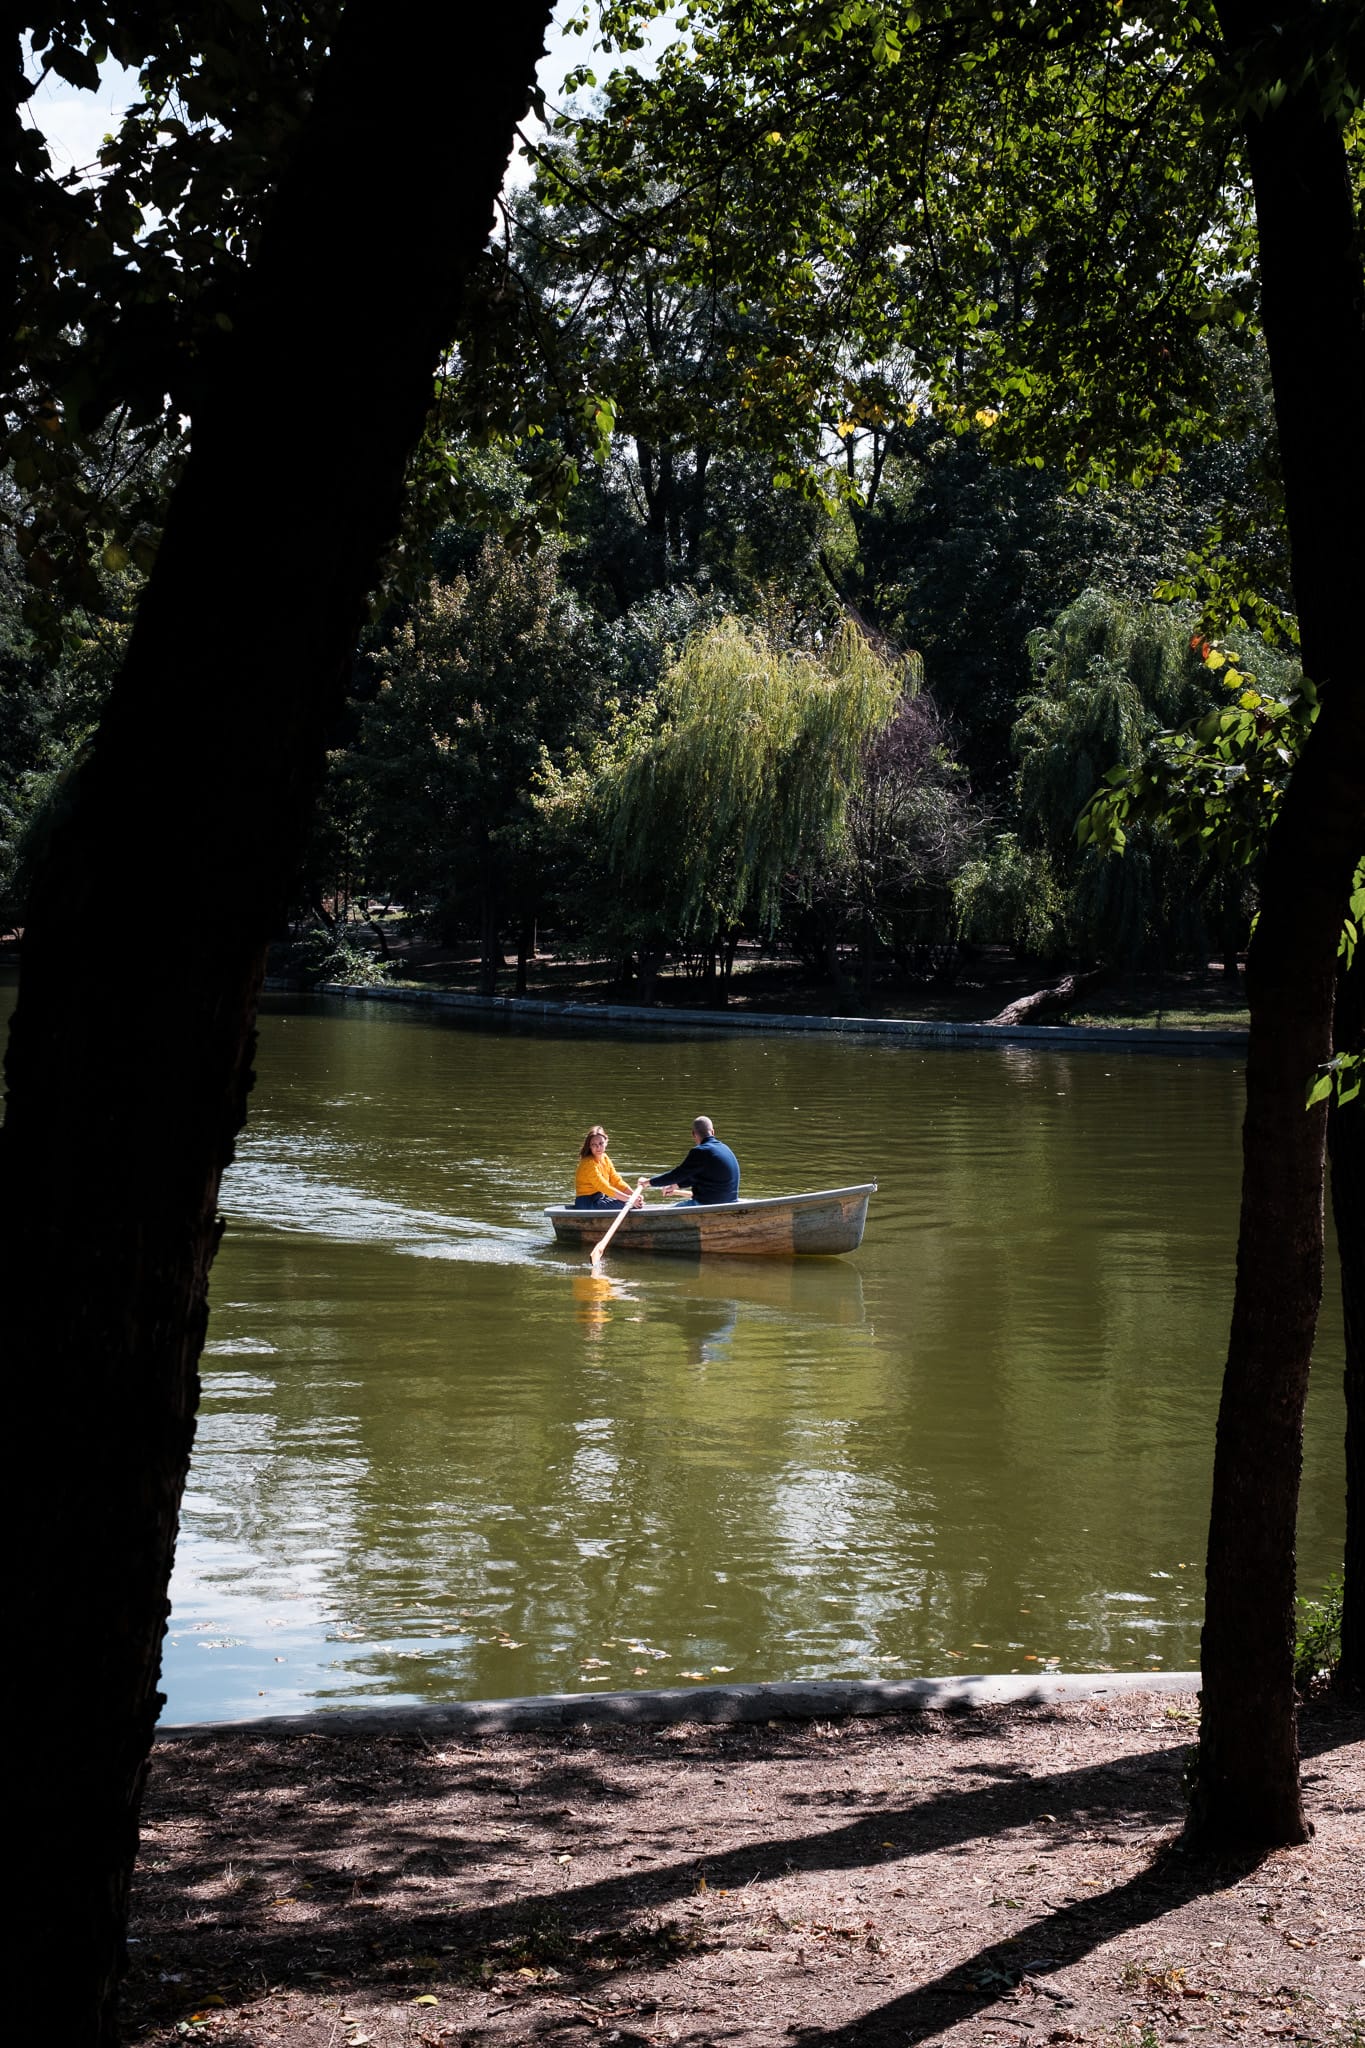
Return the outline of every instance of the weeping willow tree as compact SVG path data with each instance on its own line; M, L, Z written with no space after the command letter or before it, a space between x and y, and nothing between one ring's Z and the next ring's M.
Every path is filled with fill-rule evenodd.
M730 617L691 636L663 678L651 715L624 726L595 760L547 783L546 799L576 833L599 849L595 883L582 897L595 905L594 923L634 949L646 979L665 950L680 951L698 972L712 973L718 955L728 963L741 927L771 930L779 918L783 875L839 843L854 787L870 744L893 719L906 682L853 625L846 625L828 645L809 653L783 648L742 620Z
M1037 684L1022 701L1012 736L1019 837L1014 849L1048 868L1056 909L1051 951L1100 958L1127 966L1198 956L1216 933L1233 955L1245 927L1240 887L1200 873L1197 862L1157 825L1133 836L1129 861L1107 862L1091 848L1078 849L1074 830L1079 813L1112 770L1136 768L1157 732L1176 725L1207 707L1209 683L1191 645L1188 625L1168 605L1132 603L1104 590L1089 590L1028 642Z
M1050 624L1029 636L1028 648L1036 679L1036 688L1022 699L1011 742L1019 763L1016 788L1021 808L1053 847L1070 843L1077 815L1112 766L1137 764L1154 729L1177 723L1204 700L1199 662L1191 654L1188 629L1167 605L1133 603L1105 590L1089 589Z

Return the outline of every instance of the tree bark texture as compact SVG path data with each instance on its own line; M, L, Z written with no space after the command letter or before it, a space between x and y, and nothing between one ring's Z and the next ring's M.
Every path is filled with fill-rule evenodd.
M0 1228L8 1385L23 1392L27 1448L12 1483L21 1643L42 1693L11 1799L27 1874L12 1916L23 1956L16 2033L47 2039L56 1995L64 2043L111 2044L143 1773L160 1701L157 1685L179 1506L193 1434L220 1176L244 1118L262 961L302 849L363 600L398 515L404 461L420 432L466 273L484 251L516 122L526 109L550 0L507 0L483 35L473 79L467 21L409 0L352 0L273 207L219 381L194 420L194 443L122 672L35 884L7 1062L8 1117L0 1137ZM132 950L120 912L130 887L155 895L160 938L154 951Z
M1365 469L1365 299L1341 134L1320 104L1316 86L1285 60L1294 87L1244 128L1257 208L1263 322L1270 355L1305 672L1320 688L1323 709L1293 774L1266 853L1260 917L1247 961L1250 1030L1236 1293L1216 1441L1203 1642L1203 1711L1191 1834L1211 1846L1265 1848L1306 1838L1299 1790L1293 1665L1296 1521L1304 1403L1322 1281L1324 1108L1305 1112L1306 1084L1331 1051L1336 952L1353 868L1365 839L1365 706L1356 611L1365 529L1357 485ZM1258 77L1274 74L1279 32L1258 0L1225 0L1220 17L1235 59ZM1289 28L1306 30L1311 9L1290 9Z
M0 301L10 308L6 329L7 336L17 324L18 282L23 245L20 231L21 207L24 190L24 158L27 146L22 110L27 86L23 38L16 28L7 38L9 89L5 101L7 136L0 168ZM0 362L0 376L7 384L9 364Z
M1346 1416L1346 1526L1341 1654L1337 1680L1345 1691L1365 1692L1365 1096L1364 1092L1345 1106L1333 1105L1329 1112L1328 1132L1333 1210L1340 1262L1345 1344L1344 1377ZM1338 1051L1365 1052L1365 948L1358 944L1352 966L1338 981L1334 1044Z
M1011 1003L988 1021L994 1025L1011 1025L1037 1020L1041 1017L1063 1012L1075 1003L1079 996L1104 982L1108 975L1108 969L1096 969L1068 975Z

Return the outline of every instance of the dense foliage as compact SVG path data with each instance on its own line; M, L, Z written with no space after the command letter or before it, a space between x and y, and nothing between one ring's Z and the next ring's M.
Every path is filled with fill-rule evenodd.
M615 926L589 914L595 899L534 796L541 763L611 756L694 627L728 614L774 645L812 648L854 621L896 659L915 648L921 685L851 803L839 860L793 861L778 820L760 864L782 881L735 904L732 849L689 833L686 888L659 874L653 939L691 957L701 900L726 906L715 925L773 934L836 979L852 945L862 982L952 971L960 937L1005 941L1031 956L1172 965L1238 946L1250 900L1156 843L1135 843L1121 867L1075 851L1074 819L1100 777L1194 707L1136 693L1125 717L1114 654L1104 679L1044 660L1039 634L1075 635L1078 602L1118 613L1168 595L1170 645L1251 597L1280 618L1290 607L1265 369L1243 274L1248 217L1228 108L1212 90L1208 37L1197 25L1175 43L1062 11L1034 49L980 21L857 8L775 24L709 0L652 77L621 69L535 143L536 179L505 201L504 228L467 307L433 425L412 466L406 561L356 659L354 703L296 902L328 927L387 900L480 953L485 981L537 917L574 941L631 955L623 904L648 886L629 838L595 844L617 880ZM57 201L20 281L51 326L39 382L11 385L13 570L6 584L0 850L11 917L22 913L24 835L95 718L117 638L150 560L188 409L233 308L276 152L289 150L328 24L281 24L244 55L266 84L226 155L205 143L229 87L226 27L209 8L198 65L178 41L109 44L141 70L143 94L103 151L95 178ZM129 360L127 320L92 321L76 362L77 289L121 309L142 251L145 346ZM98 265L48 305L43 271L77 235L104 234ZM41 60L84 78L90 44L55 20ZM1028 198L1041 150L1065 177L1053 215ZM1120 301L1098 290L1101 252L1130 282ZM195 289L173 292L162 276L190 256ZM631 16L606 12L606 35L630 45ZM547 526L561 539L530 566Z
M412 463L404 559L356 656L353 700L296 904L338 946L375 899L478 956L489 988L510 939L524 959L536 923L650 971L669 952L706 972L740 933L767 935L836 983L855 952L860 985L953 973L963 943L999 942L1038 962L1170 967L1238 957L1255 903L1255 860L1233 874L1147 817L1118 863L1073 835L1092 791L1214 700L1188 640L1206 626L1293 633L1277 452L1248 268L1250 214L1233 99L1217 86L1208 24L1125 25L1084 9L1041 11L1032 42L976 16L884 5L776 15L705 0L651 75L624 69L551 121L468 302L428 437ZM113 38L144 88L86 183L68 182L19 271L48 341L10 381L11 550L4 588L0 879L11 920L21 917L28 846L97 714L155 537L197 380L226 332L277 152L290 149L328 24L279 24L245 55L265 83L226 155L205 142L231 88L225 23L208 8L199 63L177 39ZM747 646L812 650L853 624L916 674L894 726L866 745L833 842L813 861L773 805L751 803L744 850L689 818L670 863L609 821L662 773L662 679L695 630L726 616ZM55 18L39 60L84 81L91 44ZM597 810L567 835L565 787L593 763ZM80 236L96 236L98 260L51 291L43 281ZM603 43L631 47L643 8L603 11ZM114 311L137 288L137 319L88 315L80 292ZM193 290L169 287L192 257Z

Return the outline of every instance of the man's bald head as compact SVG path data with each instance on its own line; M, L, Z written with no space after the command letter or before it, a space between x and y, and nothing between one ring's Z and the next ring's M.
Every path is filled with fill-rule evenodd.
M693 1134L699 1142L714 1138L714 1126L712 1120L708 1117L703 1115L695 1118L692 1125Z

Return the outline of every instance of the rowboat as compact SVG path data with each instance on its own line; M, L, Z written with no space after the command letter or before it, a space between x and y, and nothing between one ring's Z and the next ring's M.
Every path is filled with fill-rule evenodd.
M610 1249L694 1256L704 1252L780 1258L841 1253L857 1249L863 1238L868 1201L878 1184L865 1184L798 1195L701 1205L674 1203L630 1211L622 1220ZM614 1223L620 1211L555 1206L547 1208L557 1242L589 1251Z

